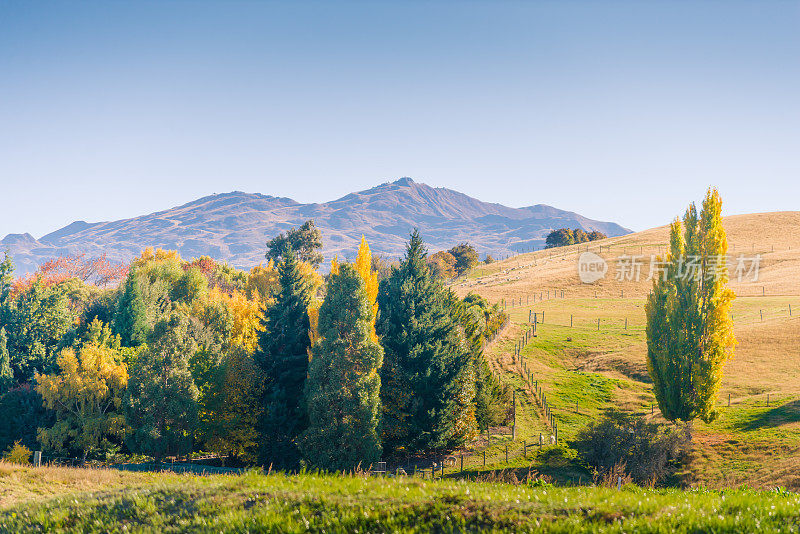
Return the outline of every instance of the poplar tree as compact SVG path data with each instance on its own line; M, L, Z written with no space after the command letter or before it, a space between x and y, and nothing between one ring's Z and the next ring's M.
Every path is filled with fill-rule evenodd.
M682 223L677 219L670 226L670 247L661 276L656 277L646 305L648 354L647 358L648 370L654 384L654 392L662 414L669 420L691 421L696 418L709 422L716 417L715 404L720 387L724 363L732 356L736 344L731 316L731 307L735 294L727 287L728 275L726 257L728 245L721 214L721 197L716 189L708 189L699 218L694 203L687 210Z
M303 437L302 448L304 457L309 464L326 470L348 470L362 464L365 468L381 459L379 428L381 415L380 402L380 380L378 371L382 363L383 352L373 333L374 309L367 294L367 287L360 273L352 265L344 264L329 279L326 297L319 311L319 339L313 346L309 377L306 386L307 407L309 426Z
M385 450L396 453L402 450L413 452L422 450L451 448L463 443L465 437L461 427L464 420L463 386L472 370L470 349L448 303L449 299L442 285L430 276L426 263L426 250L416 229L412 234L403 262L380 285L378 298L379 312L377 331L385 352L384 363L381 372L381 398L384 409L383 441Z
M306 427L306 417L301 403L308 369L308 350L310 346L308 309L311 302L311 287L301 271L295 255L290 247L284 251L283 259L278 268L280 290L273 305L264 313L259 338L259 347L254 357L265 372L264 413L262 424L262 448L260 455L262 463L278 469L293 469L299 467L300 455L296 441Z
M373 268L372 254L363 234L354 266L357 272L364 282L364 287L368 303L371 309L372 317L370 327L370 334L373 340L377 342L377 337L375 329L375 324L378 310L377 297L379 285L378 282L378 274Z

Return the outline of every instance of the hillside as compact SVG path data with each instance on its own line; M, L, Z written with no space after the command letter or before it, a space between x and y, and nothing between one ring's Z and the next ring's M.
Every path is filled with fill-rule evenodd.
M496 370L518 388L518 399L531 396L520 380L521 364L512 358L515 343L534 312L539 323L536 337L521 351L524 364L546 393L566 440L608 408L617 407L660 420L647 373L644 303L652 283L647 280L649 255L659 253L667 243L667 228L663 227L591 244L590 250L600 254L610 265L605 278L591 285L580 282L577 267L580 254L587 252L585 244L522 255L478 268L452 286L461 295L474 290L494 301L505 301L513 322L500 346L489 352ZM697 422L692 460L683 473L683 482L722 488L744 484L760 487L784 486L800 490L800 470L796 459L800 456L800 211L726 217L724 221L734 265L740 253L747 258L760 254L762 258L757 280L733 277L730 285L737 294L733 309L734 327L738 343L734 357L726 364L719 400L720 417L710 425ZM645 255L646 261L640 281L616 279L616 263L624 255Z
M91 223L78 221L37 239L28 234L8 234L0 243L13 255L20 274L31 271L43 261L62 254L79 253L95 256L105 253L112 260L129 261L146 246L177 249L185 259L207 255L240 267L250 267L263 261L266 240L311 218L322 230L325 256L353 257L363 234L374 252L393 259L401 255L412 229L418 226L432 251L451 247L459 242L468 241L483 253L502 255L542 246L547 233L555 228L566 227L600 231L613 236L625 235L629 231L617 224L591 220L574 213L543 205L515 208L483 202L453 190L433 187L405 178L321 204L301 204L291 199L239 192L233 192L205 197L171 209L130 219Z
M510 259L479 267L470 272L467 279L459 280L453 287L461 294L478 288L481 294L493 300L527 295L544 290L566 290L572 296L615 296L620 295L645 297L649 292L652 282L648 280L651 255L663 254L668 245L668 226L648 230L586 244L551 249L517 255ZM743 276L741 281L732 275L731 286L739 295L773 294L800 294L800 212L775 212L724 217L724 223L728 237L730 258L729 265L733 268L739 255L744 255L748 271L751 257L761 255L758 279L754 281L751 276ZM608 262L608 271L604 278L592 284L582 284L578 274L578 263L580 254L587 251L597 253ZM641 256L641 275L639 280L617 280L618 259L622 256Z

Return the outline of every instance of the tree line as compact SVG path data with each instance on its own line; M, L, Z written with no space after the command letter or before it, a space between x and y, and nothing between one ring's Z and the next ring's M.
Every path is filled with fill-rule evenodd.
M566 228L562 228L551 231L547 236L545 242L545 247L550 248L559 247L589 242L607 238L607 235L598 231L586 232L579 228L574 229Z
M15 280L10 256L0 263L0 410L6 417L0 428L0 451L17 442L55 454L99 458L122 454L148 456L157 460L200 450L218 453L242 464L258 464L293 470L308 465L324 469L348 469L386 458L452 449L472 438L482 428L505 421L509 396L493 379L482 356L483 343L506 320L501 311L474 293L460 299L431 271L426 249L417 231L412 234L403 260L390 268L381 268L363 239L354 263L333 261L327 277L316 272L322 261L320 232L311 221L267 242L266 263L245 272L207 257L185 261L174 251L146 249L123 270L107 269L93 280L46 268L29 277Z

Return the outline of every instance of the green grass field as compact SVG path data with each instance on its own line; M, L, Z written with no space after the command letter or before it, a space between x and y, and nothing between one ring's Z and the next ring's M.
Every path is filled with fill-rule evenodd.
M60 468L18 468L0 465L0 486L5 503L0 509L0 531L5 532L500 532L730 532L796 532L800 518L800 495L788 492L741 490L711 491L649 490L631 486L621 488L567 487L444 480L430 481L406 478L371 478L362 476L264 475L254 472L239 476L218 476L200 477L187 475L126 473ZM23 493L10 495L8 488L21 483L27 487ZM34 496L37 488L46 496Z
M512 321L505 335L486 352L500 378L517 392L517 443L511 444L510 461L505 465L504 450L495 450L490 469L527 467L552 477L555 482L570 483L591 478L575 457L568 444L581 429L609 408L618 408L663 422L651 391L645 360L646 352L644 301L643 297L555 298L527 302L516 296L516 307L506 309ZM734 302L734 321L739 345L734 358L727 364L719 400L719 418L711 424L695 423L695 437L690 461L682 473L683 483L721 488L745 484L764 488L781 486L800 490L800 394L800 312L800 297L791 296L741 297ZM521 351L522 358L545 393L559 424L561 455L541 454L536 448L523 459L520 440L536 443L539 432L550 433L533 394L522 378L520 364L513 361L514 346L528 324L530 310L540 322L536 336ZM467 461L467 465L480 464L481 457Z

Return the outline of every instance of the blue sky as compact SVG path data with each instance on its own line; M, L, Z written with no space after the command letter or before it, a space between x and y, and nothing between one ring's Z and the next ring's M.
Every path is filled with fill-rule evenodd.
M75 220L95 221L123 218L168 208L207 194L236 190L291 197L302 202L321 202L404 176L515 207L543 203L639 229L665 224L712 185L720 187L727 213L800 209L800 1L676 1L405 2L11 2L0 0L0 234L28 231L37 237Z

